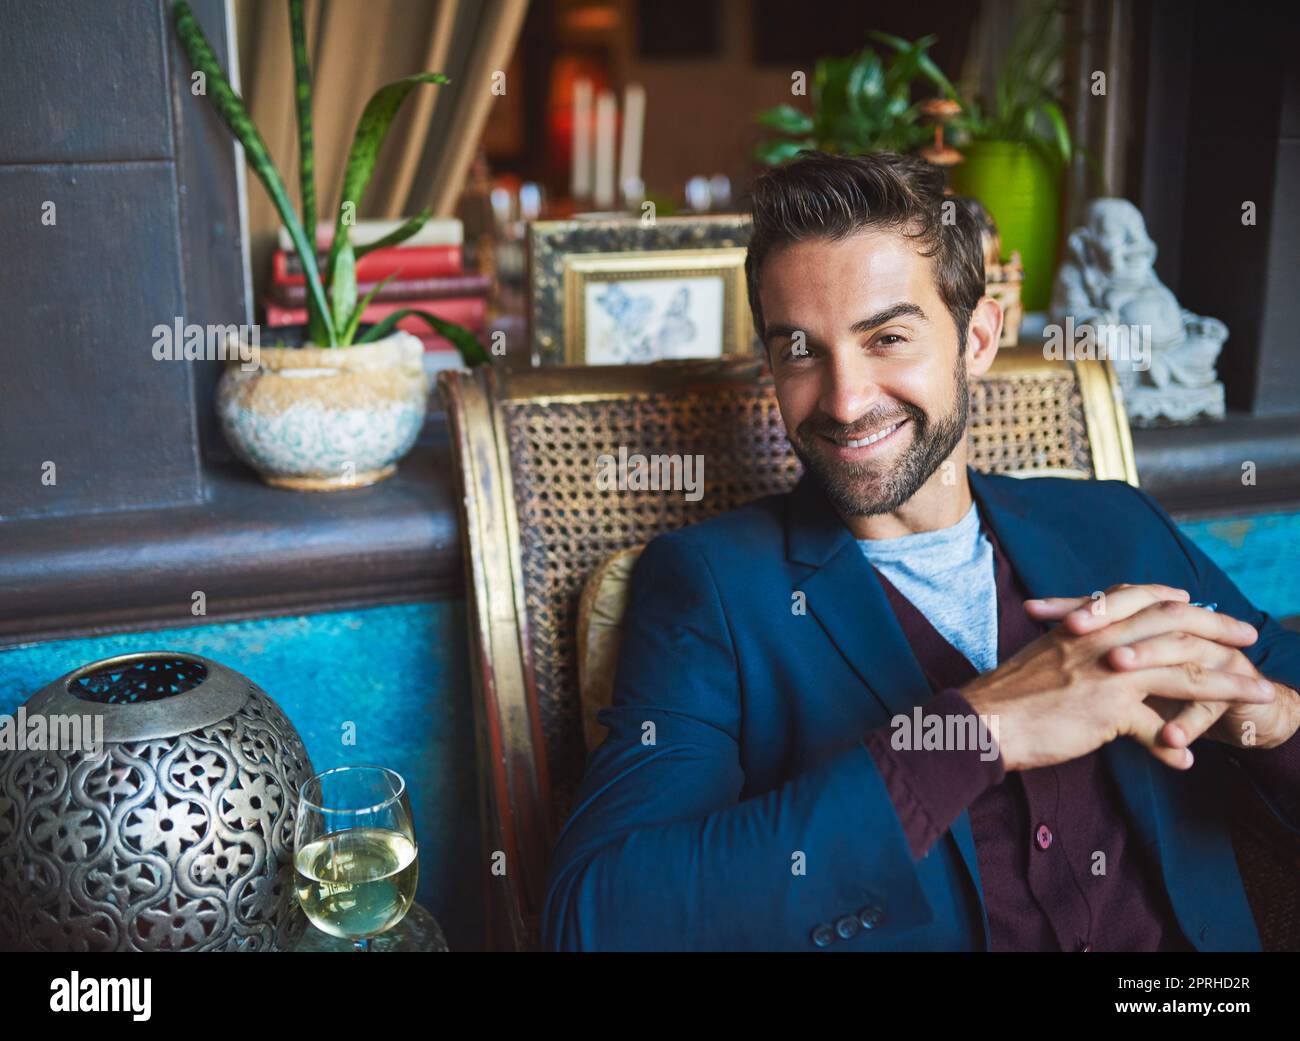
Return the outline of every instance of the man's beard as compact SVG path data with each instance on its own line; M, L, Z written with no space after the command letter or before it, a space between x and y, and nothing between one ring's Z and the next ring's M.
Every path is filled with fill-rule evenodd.
M963 351L958 351L954 380L955 400L947 413L932 422L918 406L899 402L898 408L869 413L848 427L813 418L803 421L790 441L798 458L819 483L834 507L843 516L864 516L891 513L906 503L947 459L965 435L969 409L969 391ZM904 419L912 420L912 438L902 457L888 471L880 472L881 463L856 464L829 460L819 449L808 450L807 446L819 443L821 434L833 439L853 438L873 430L878 430Z

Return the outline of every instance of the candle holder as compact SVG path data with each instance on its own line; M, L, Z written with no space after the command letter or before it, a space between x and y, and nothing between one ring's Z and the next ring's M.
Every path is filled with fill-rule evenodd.
M246 678L210 659L178 652L147 652L114 657L76 669L38 692L20 710L27 719L88 721L98 748L51 740L0 757L0 948L32 951L276 950L293 947L307 924L294 896L292 854L298 788L314 771L298 733L272 700Z

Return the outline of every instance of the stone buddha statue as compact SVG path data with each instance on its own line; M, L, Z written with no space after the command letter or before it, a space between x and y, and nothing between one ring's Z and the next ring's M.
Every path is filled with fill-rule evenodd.
M1171 291L1161 283L1154 270L1156 246L1147 233L1141 212L1130 202L1116 197L1092 200L1086 212L1086 224L1070 234L1065 258L1057 274L1050 311L1052 322L1069 324L1075 330L1089 325L1096 345L1095 357L1110 357L1122 387L1130 420L1141 426L1163 421L1186 422L1201 416L1222 419L1224 412L1223 385L1216 380L1215 363L1229 332L1218 319L1199 316L1181 307Z

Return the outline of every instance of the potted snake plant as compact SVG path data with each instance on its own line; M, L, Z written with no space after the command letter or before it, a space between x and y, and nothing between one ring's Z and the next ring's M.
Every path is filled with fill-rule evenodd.
M405 98L420 85L449 83L443 74L426 71L385 85L371 97L360 118L348 156L332 239L323 267L318 264L310 70L308 64L302 0L288 0L298 125L301 219L294 208L262 138L222 69L187 2L177 0L172 9L178 37L220 116L244 148L250 168L265 187L293 243L306 279L308 324L301 332L302 346L257 346L257 367L230 361L217 387L217 403L223 431L235 454L270 484L302 490L331 490L364 486L391 475L416 440L424 419L429 388L420 339L395 327L402 318L415 314L458 348L467 366L487 361L486 352L470 331L422 310L400 309L367 329L360 318L383 283L358 300L356 260L374 249L394 246L416 234L432 214L427 208L378 241L353 245L349 230L391 125Z

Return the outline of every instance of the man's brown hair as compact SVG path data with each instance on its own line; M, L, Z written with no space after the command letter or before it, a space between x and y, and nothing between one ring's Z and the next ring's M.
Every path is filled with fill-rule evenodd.
M922 255L933 258L937 288L956 325L960 347L964 348L970 315L986 290L981 231L971 207L943 194L944 176L940 169L919 158L886 152L847 156L804 150L791 162L761 174L751 190L753 222L746 261L747 287L755 331L765 341L765 323L758 294L763 262L772 250L803 239L841 239L866 228L892 229L916 239Z

